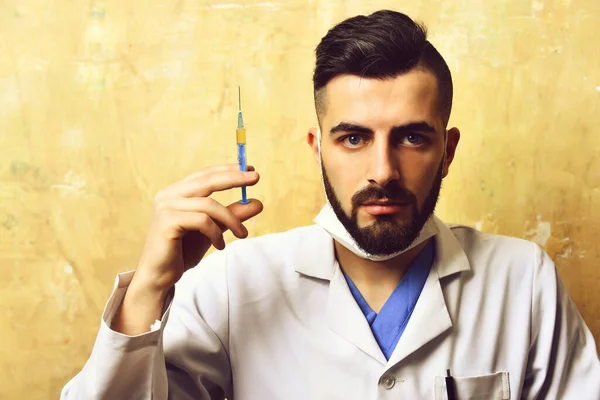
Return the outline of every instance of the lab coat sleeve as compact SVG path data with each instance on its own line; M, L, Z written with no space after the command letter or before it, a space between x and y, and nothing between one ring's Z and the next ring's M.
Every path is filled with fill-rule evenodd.
M600 400L600 363L594 339L575 305L571 300L552 260L539 246L534 244L535 266L533 284L531 344L529 355L527 372L524 383L522 398L531 399Z
M224 257L223 253L205 258L197 267L186 272L176 286L167 302L165 312L157 329L137 336L127 336L109 329L113 316L123 300L128 286L133 276L133 271L118 275L114 289L108 301L102 317L100 329L90 356L82 370L66 384L61 393L61 400L119 400L148 399L157 400L176 399L221 400L225 398L233 399L231 387L231 370L227 352L228 338L228 301Z

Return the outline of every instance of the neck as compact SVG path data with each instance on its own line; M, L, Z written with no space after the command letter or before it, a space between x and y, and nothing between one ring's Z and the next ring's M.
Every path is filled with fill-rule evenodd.
M409 250L389 260L383 261L373 261L359 257L336 241L334 243L337 261L342 269L348 276L356 286L372 310L377 313L405 275L411 263L431 239L429 239Z

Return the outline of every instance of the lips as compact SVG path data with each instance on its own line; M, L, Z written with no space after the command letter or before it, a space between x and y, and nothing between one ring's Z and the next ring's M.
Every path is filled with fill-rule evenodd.
M392 201L371 201L363 203L363 206L403 206L408 205L408 202Z
M409 208L410 203L405 202L403 203L399 202L385 201L370 201L362 205L363 209L368 213L372 215L384 215L402 213L406 212Z

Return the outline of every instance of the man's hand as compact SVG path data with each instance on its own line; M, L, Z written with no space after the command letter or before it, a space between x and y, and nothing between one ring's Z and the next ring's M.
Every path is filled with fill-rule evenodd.
M225 206L209 197L213 192L254 185L259 181L259 176L251 166L247 172L240 171L237 164L211 167L193 174L159 192L155 197L153 217L141 258L120 310L115 316L112 329L130 335L147 332L151 323L161 317L162 308L167 294L187 269L194 267L204 256L211 245L220 250L226 246L222 234L229 229L237 238L245 238L248 233L242 222L260 213L264 207L260 201L252 199L250 203L244 205L237 202Z

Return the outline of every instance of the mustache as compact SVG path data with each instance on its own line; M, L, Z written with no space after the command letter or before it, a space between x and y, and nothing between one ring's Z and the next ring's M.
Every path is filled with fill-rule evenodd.
M384 188L372 184L362 189L353 195L352 200L351 198L353 208L356 208L365 203L385 199L394 202L399 202L412 204L416 204L416 196L409 190L401 186L397 181L389 182Z

